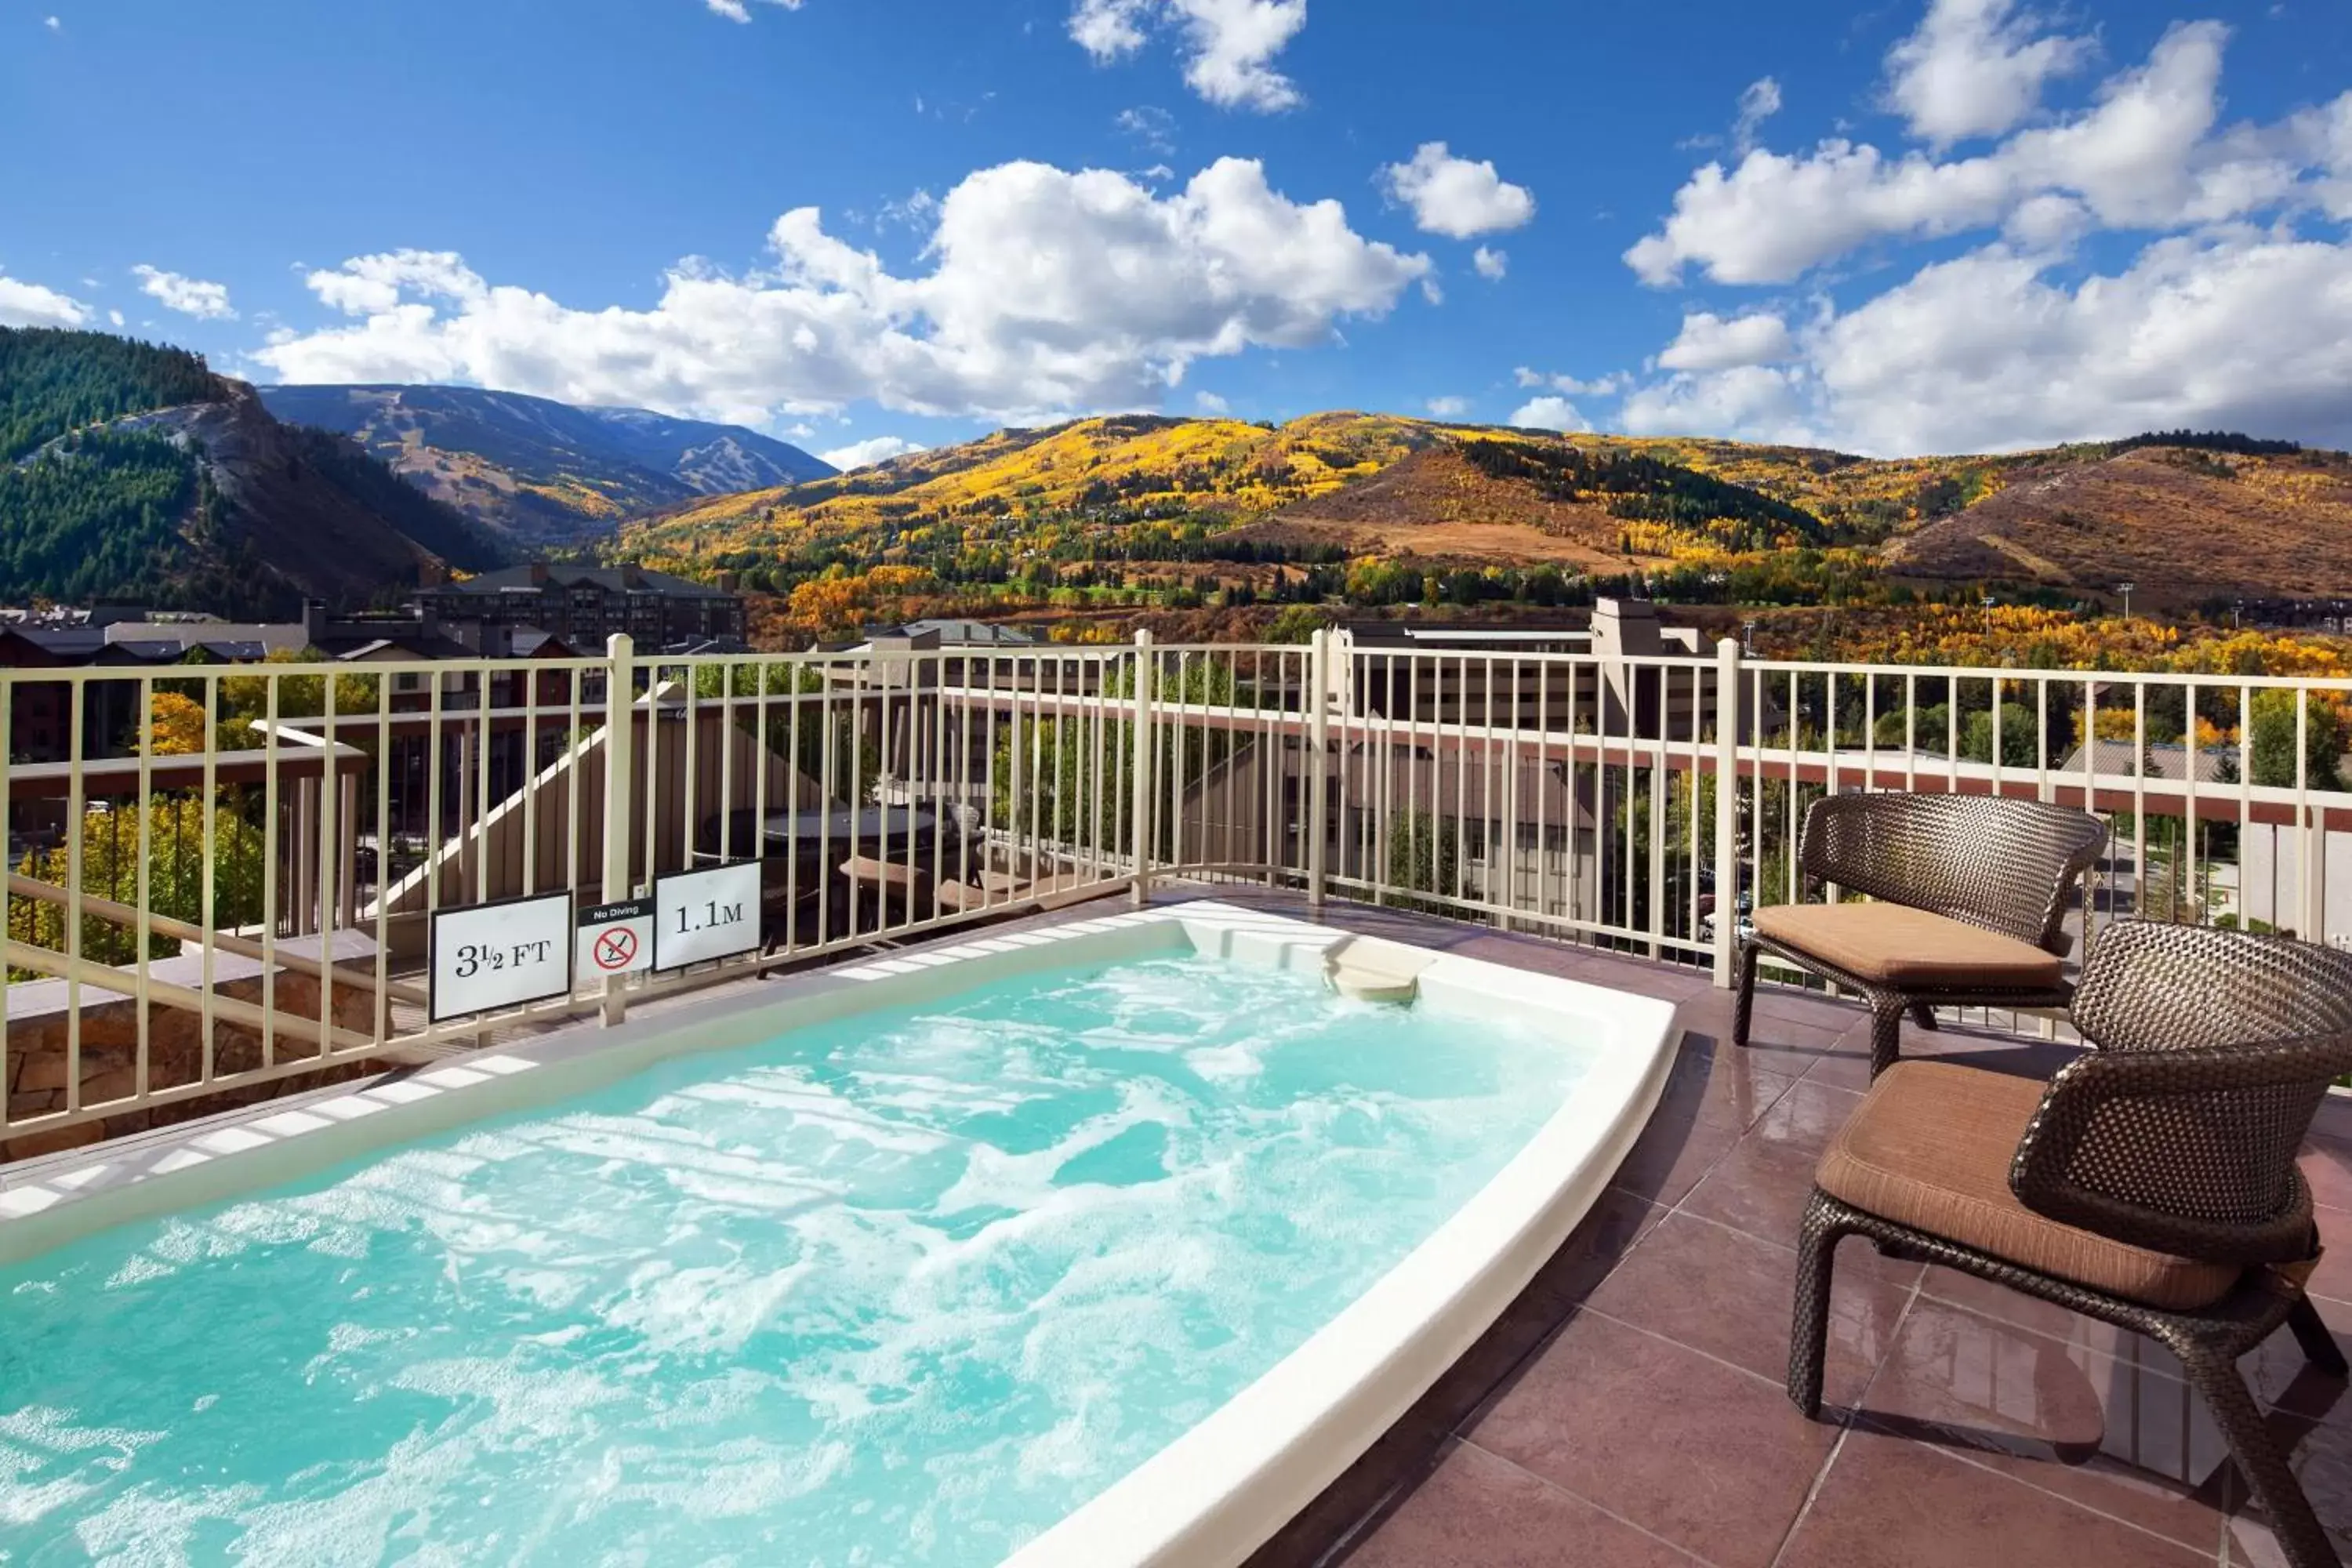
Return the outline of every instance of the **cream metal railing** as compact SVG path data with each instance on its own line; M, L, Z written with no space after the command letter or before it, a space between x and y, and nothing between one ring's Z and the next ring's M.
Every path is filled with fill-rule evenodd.
M2352 683L2260 678L1748 661L1727 641L1710 653L1519 652L1453 644L1375 648L1328 632L1307 644L898 648L773 656L643 656L616 637L604 658L0 671L11 874L0 888L12 984L0 1039L0 1148L20 1152L186 1103L463 1050L491 1036L783 965L1178 878L1253 881L1522 931L1730 974L1730 951L1747 905L1797 897L1794 844L1806 801L1831 789L1894 788L2029 795L2100 811L2119 831L2070 921L2084 942L2113 918L2256 921L2336 941L2352 937L2352 808L2328 745ZM459 1017L433 1016L432 933L439 916L512 899L617 905L700 866L757 865L757 942L743 953L665 973L576 973L544 998Z

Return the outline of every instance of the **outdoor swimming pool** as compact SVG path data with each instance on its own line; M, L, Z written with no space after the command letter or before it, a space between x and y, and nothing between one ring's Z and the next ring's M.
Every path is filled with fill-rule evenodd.
M232 1200L104 1228L0 1271L0 1545L18 1559L130 1553L142 1560L730 1563L997 1564L1212 1417L1426 1244L1577 1098L1611 1042L1539 1009L1491 1017L1431 994L1409 1009L1338 999L1314 969L1242 962L1184 946L1098 957L1075 943L961 990L827 1016L730 1049L675 1056L573 1097L461 1124Z

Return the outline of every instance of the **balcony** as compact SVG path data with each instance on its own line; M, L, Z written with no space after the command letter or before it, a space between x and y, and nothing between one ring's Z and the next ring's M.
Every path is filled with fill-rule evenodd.
M705 659L637 656L534 662L527 669L464 661L492 704L406 709L382 671L193 672L194 701L225 717L226 679L274 686L253 746L112 756L82 733L75 759L8 771L11 835L34 856L3 894L14 976L0 1053L9 1084L0 1200L184 1120L247 1128L334 1086L664 1009L835 962L919 962L929 949L1127 908L1209 896L1675 1004L1675 1061L1663 1100L1579 1228L1478 1342L1251 1561L1422 1568L1451 1563L2270 1563L2282 1561L2177 1364L2151 1342L1852 1240L1841 1252L1824 1422L1802 1421L1783 1393L1797 1218L1821 1150L1868 1083L1867 1017L1856 1005L1769 973L1750 1048L1729 1045L1731 942L1748 908L1798 898L1795 828L1811 799L1856 788L2031 796L2105 815L2116 837L2066 916L2077 955L2115 921L2254 923L2352 939L2352 799L2320 748L2341 682L1750 662L1728 646L1706 654L1356 647L1331 636L1307 647L945 649ZM761 942L718 961L609 982L593 975L481 1014L438 1011L426 971L437 916L505 900L616 903L665 877L757 861ZM2352 1405L2281 1336L2248 1359L2249 1378L2338 1543L2352 1542ZM1906 1036L1906 1050L2043 1078L2075 1051L2063 1017L1978 1011ZM2303 1157L2326 1241L2352 1234L2352 1099L2329 1098ZM151 712L167 678L93 669L43 676L114 687L115 706ZM2327 1255L2310 1281L2323 1315L2352 1329L2352 1268Z

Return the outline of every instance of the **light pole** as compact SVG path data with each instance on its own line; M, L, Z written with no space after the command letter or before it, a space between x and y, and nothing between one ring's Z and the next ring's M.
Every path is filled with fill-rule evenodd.
M2135 583L2126 581L2117 585L2124 601L2124 616L2126 620L2131 619L2130 596L2136 586Z

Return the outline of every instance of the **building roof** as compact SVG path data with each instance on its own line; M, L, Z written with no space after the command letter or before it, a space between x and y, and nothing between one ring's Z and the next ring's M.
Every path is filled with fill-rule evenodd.
M1030 628L952 617L921 618L896 626L863 627L863 642L869 644L884 640L910 642L923 647L1026 647L1039 646L1043 639Z
M709 584L633 566L591 567L562 563L532 563L488 572L461 582L446 583L422 592L426 595L491 596L506 593L535 593L549 588L570 588L587 584L611 594L652 593L667 597L732 599L737 596Z
M2180 781L2186 777L2190 764L2189 749L2179 743L2151 743L2146 747L2146 769L2136 767L2134 744L2128 740L2098 739L2093 742L2092 766L2095 773ZM2232 782L2231 771L2239 752L2234 744L2201 748L2194 756L2195 778L2199 784ZM2070 751L2056 771L2081 773L2085 765L2083 748L2079 745Z

